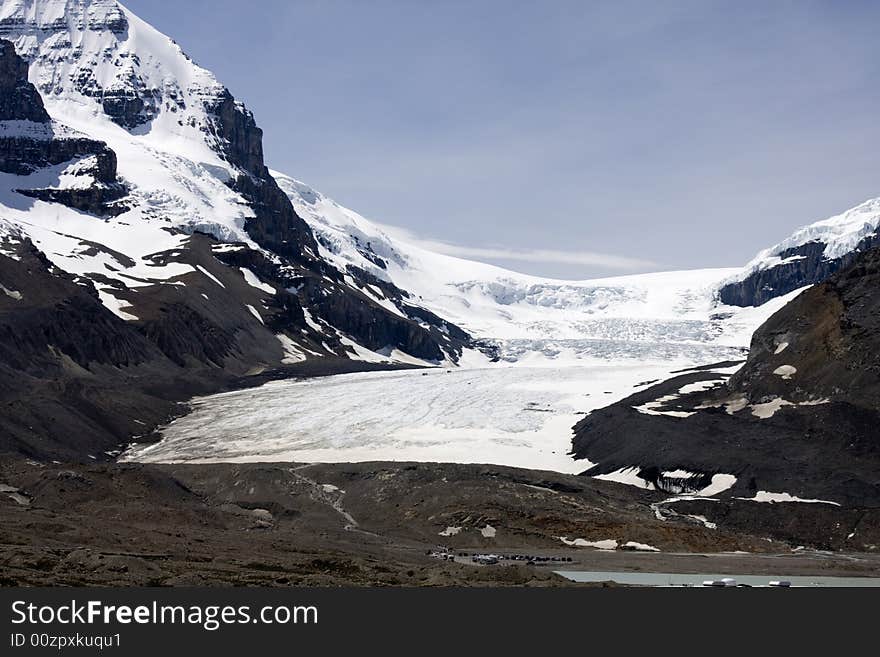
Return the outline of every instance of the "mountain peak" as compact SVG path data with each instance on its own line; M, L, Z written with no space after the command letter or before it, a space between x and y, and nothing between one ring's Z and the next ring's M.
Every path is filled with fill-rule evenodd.
M95 108L118 125L129 130L149 130L156 119L163 119L166 128L178 133L205 130L204 101L219 98L224 89L209 72L195 65L174 42L112 0L12 0L3 3L0 9L0 36L13 42L19 54L31 64L30 77L48 104L64 101L77 104L83 109Z
M12 0L4 3L0 12L0 27L25 25L46 30L59 30L68 28L96 30L107 30L121 34L127 29L128 25L124 10L115 0Z

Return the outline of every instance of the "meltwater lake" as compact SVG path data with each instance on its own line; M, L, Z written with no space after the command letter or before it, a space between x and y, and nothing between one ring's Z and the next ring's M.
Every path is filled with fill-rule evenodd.
M703 582L709 580L719 580L723 577L732 577L737 583L752 586L767 586L769 582L783 580L789 582L792 587L880 587L880 577L805 576L765 575L734 575L634 572L586 571L554 571L558 574L572 581L583 583L590 582L614 582L620 584L664 587L687 586L702 586Z

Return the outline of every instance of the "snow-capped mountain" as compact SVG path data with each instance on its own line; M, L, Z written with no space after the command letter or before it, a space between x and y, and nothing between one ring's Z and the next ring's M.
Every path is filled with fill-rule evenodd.
M769 300L797 289L818 283L852 263L859 254L880 244L880 198L868 200L842 213L800 228L782 242L760 252L754 259L722 285L719 291L720 301L737 306L758 306Z
M3 168L0 199L7 243L17 235L27 237L57 267L92 282L105 306L126 322L145 321L159 285L186 288L192 278L223 279L217 272L230 270L255 291L237 302L259 326L248 327L251 333L269 325L276 335L277 362L321 356L350 358L380 352L429 361L455 361L467 336L424 312L412 318L362 281L344 275L319 259L311 230L296 214L262 162L262 133L251 114L209 72L193 63L176 44L113 0L9 0L0 7L0 37L10 40L19 56L28 62L27 77L42 99L41 115L6 116L0 131L9 151L19 152L21 162ZM195 254L196 234L215 238L203 263ZM77 139L93 140L92 148L70 146ZM36 161L27 161L33 151L51 151Z

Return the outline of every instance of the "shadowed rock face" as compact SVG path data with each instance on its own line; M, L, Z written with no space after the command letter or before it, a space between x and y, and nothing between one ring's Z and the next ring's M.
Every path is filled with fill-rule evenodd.
M809 289L780 310L755 332L747 363L729 379L709 373L683 375L641 391L616 404L592 413L575 426L574 452L598 465L587 473L598 474L635 466L646 472L682 469L698 473L732 473L738 480L731 493L751 497L758 491L786 492L801 498L830 500L851 507L880 505L880 268L880 248L857 255L856 261L824 282ZM686 417L641 414L635 408L669 394L674 398L658 409L691 413ZM683 385L714 378L719 385L708 391L677 395Z
M241 301L259 304L259 293L246 283L237 269L215 263L210 265L224 287L195 274L182 286L154 285L139 289L138 321L123 321L104 306L91 282L58 269L26 239L14 244L3 242L4 250L13 256L0 255L0 451L41 459L108 459L106 452L166 421L180 400L224 388L248 373L280 362L282 350L270 329L254 318ZM198 235L191 237L192 247L181 253L192 263L209 261L211 239ZM217 302L210 305L201 294L208 291Z
M49 116L45 109L41 98L35 87L28 82L28 65L22 58L18 56L12 43L4 39L0 39L0 121L13 120L24 120L42 123L49 121Z
M230 182L230 187L246 198L256 215L247 221L245 229L256 242L280 255L314 268L317 245L311 232L304 220L297 215L287 195L280 189L264 163L262 142L263 132L257 125L251 112L235 99L228 90L223 89L216 100L206 103L206 109L214 117L213 134L217 141L217 147L228 161L247 173Z

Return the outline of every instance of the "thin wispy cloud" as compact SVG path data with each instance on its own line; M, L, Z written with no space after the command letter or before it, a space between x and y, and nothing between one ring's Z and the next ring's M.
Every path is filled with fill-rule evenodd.
M481 260L491 260L545 263L586 266L614 270L642 270L657 266L653 261L643 259L611 254L574 250L509 248L501 246L479 247L461 245L439 240L423 239L406 229L382 224L382 229L389 235L399 240L411 243L431 251L457 257Z

